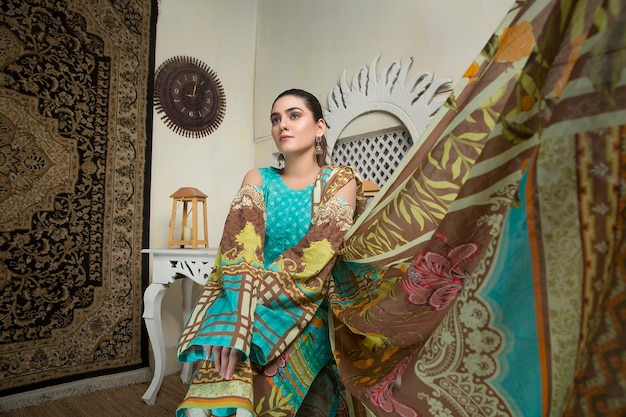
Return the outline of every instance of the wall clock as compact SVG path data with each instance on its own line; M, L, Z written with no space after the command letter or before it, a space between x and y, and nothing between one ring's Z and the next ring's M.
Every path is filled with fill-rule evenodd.
M157 112L162 115L161 119L165 122L167 126L180 135L196 138L207 136L217 129L224 117L226 105L224 90L215 72L209 68L206 64L195 58L186 56L175 56L167 60L160 65L155 74L154 104Z

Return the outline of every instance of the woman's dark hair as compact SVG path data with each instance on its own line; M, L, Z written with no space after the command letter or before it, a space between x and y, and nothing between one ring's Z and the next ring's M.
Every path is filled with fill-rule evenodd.
M313 117L316 122L322 119L326 122L323 115L322 107L318 99L312 94L304 90L298 89L290 89L283 92L277 96L272 105L279 99L285 96L295 96L303 99L307 108L313 113ZM320 155L316 155L316 159L318 166L326 165L329 158L328 145L324 134L322 135L320 145L324 152ZM326 123L327 129L329 127Z

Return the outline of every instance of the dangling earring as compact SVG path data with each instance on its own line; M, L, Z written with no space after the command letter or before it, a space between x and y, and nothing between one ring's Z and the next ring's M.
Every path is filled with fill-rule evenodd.
M316 137L315 154L315 155L319 156L323 154L324 153L322 148L321 145L321 137L317 136L319 137Z
M280 168L284 168L285 164L285 156L281 153L277 156L278 166Z

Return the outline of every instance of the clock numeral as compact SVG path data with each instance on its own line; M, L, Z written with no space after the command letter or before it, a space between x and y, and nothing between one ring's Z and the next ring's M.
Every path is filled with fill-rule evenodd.
M188 114L188 116L193 118L195 116L193 111L189 111Z

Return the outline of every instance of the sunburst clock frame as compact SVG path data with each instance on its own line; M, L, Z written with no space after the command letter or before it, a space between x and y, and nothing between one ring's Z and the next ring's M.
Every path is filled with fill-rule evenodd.
M161 64L155 73L154 105L157 113L162 114L161 118L168 127L178 134L192 138L201 138L209 135L217 129L224 119L226 107L226 99L223 87L216 73L208 65L196 58L188 56L175 56L168 59Z

